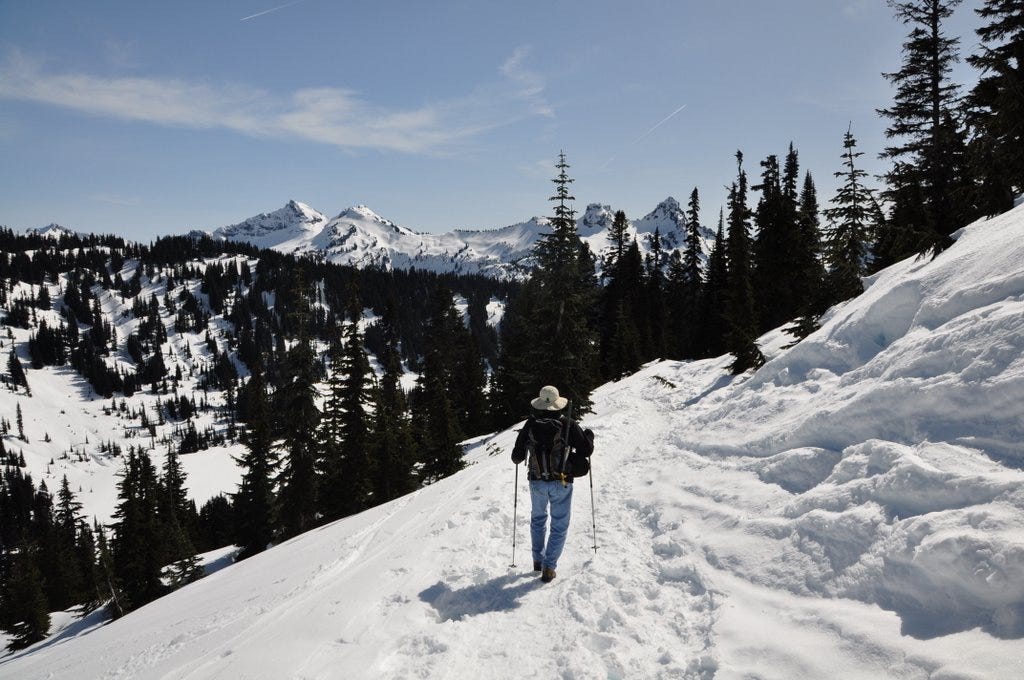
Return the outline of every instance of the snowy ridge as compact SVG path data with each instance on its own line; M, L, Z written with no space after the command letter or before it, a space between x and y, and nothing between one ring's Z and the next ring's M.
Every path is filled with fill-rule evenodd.
M489 230L458 229L444 234L420 233L381 217L364 205L352 207L330 220L304 204L293 201L278 211L259 215L237 224L215 230L212 234L215 238L245 241L257 246L288 253L321 255L331 262L361 267L408 268L465 274L480 274L500 278L521 278L533 264L532 251L538 239L551 228L547 218L535 217L525 222ZM643 218L630 225L629 235L637 238L643 254L650 249L649 241L655 230L659 229L665 250L681 247L684 237L684 214L677 201L669 197ZM615 214L611 207L594 203L587 206L577 223L580 235L596 255L609 248L608 233ZM705 255L709 250L715 234L705 229Z
M1024 630L1024 467L1020 405L1024 398L1024 206L1002 216L969 226L955 245L934 260L907 260L877 275L864 295L832 310L821 329L791 350L781 349L789 339L776 331L760 339L771 360L756 373L735 378L726 373L728 358L685 363L659 362L594 392L594 412L583 421L595 431L594 488L598 551L591 551L589 479L577 480L573 526L554 583L542 586L529 569L526 509L513 525L512 429L470 442L467 470L393 502L310 532L197 582L91 633L32 648L0 661L0 678L99 677L562 678L956 678L964 680L1021 677ZM515 568L509 568L513 531L519 538Z
M243 222L218 229L212 234L215 238L246 241L258 247L279 247L287 243L295 242L302 243L321 231L326 220L323 215L304 204L291 200L285 207L270 213L264 213L248 219Z
M52 223L44 227L30 228L26 230L26 234L33 234L47 238L58 239L65 235L70 236L79 235L73 231L55 223Z

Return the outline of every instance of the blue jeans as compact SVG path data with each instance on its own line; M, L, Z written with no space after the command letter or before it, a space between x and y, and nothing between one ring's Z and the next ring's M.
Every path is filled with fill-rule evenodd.
M529 481L532 508L531 519L531 534L533 561L542 563L543 568L555 569L565 543L570 519L573 484L563 485L561 481ZM545 527L549 513L551 519L549 536L545 545Z

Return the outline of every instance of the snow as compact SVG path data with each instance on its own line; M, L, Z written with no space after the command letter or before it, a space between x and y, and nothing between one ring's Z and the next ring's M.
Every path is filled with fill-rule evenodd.
M331 220L303 203L292 201L282 209L250 218L240 223L217 229L211 234L216 238L245 241L257 246L294 254L322 254L331 262L362 267L369 266L485 275L503 279L524 277L533 265L533 247L542 235L550 232L549 219L538 217L498 229L474 230L458 229L442 234L421 233L383 218L365 205L350 207ZM659 229L665 249L677 248L683 243L684 212L675 198L669 197L647 215L630 224L627 230L629 238L637 238L642 255L650 250L649 238ZM587 206L577 221L578 233L596 255L610 248L608 234L615 213L610 206L595 203ZM703 235L705 256L709 251L715 234L705 228Z
M988 679L1024 677L1024 418L1024 206L964 229L955 245L933 260L907 260L872 278L865 294L832 310L819 330L792 349L779 331L761 338L769 363L738 378L727 374L728 357L694 362L657 362L595 391L584 425L596 431L593 478L576 481L573 523L555 582L542 585L530 570L527 487L521 475L517 491L508 455L516 428L471 441L464 471L403 498L301 535L251 559L232 565L88 634L54 638L0 660L0 678L571 678ZM513 524L513 493L519 496L518 520ZM512 568L513 532L519 537Z

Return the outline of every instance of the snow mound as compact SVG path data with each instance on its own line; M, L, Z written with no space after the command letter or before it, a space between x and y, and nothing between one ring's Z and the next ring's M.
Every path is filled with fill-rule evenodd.
M814 447L835 451L874 438L911 444L924 440L953 442L983 448L991 455L1024 465L1024 420L1019 415L1024 396L1024 238L1024 206L995 218L982 220L960 231L958 242L934 259L908 259L868 279L865 294L833 309L816 332L790 350L769 361L747 381L713 396L701 419L701 441L681 440L702 450L770 456L787 450Z

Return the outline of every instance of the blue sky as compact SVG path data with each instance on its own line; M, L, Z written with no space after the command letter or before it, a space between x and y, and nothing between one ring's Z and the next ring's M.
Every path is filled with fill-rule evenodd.
M735 170L734 152L741 148L752 177L765 154L783 154L792 140L827 200L840 159L842 135L851 122L869 171L880 171L884 124L873 111L890 102L891 90L879 73L898 69L905 30L881 0L658 0L434 1L240 0L156 2L0 0L0 223L19 230L56 222L77 230L120 234L141 240L194 228L211 229L300 200L331 216L360 202L400 224L424 231L499 227L549 213L554 162L560 149L567 153L577 210L597 201L639 219L669 194L684 202L695 185L702 194L704 222L713 224ZM962 37L962 54L974 48L977 0L960 5L947 30ZM964 65L956 77L966 83L975 75Z

